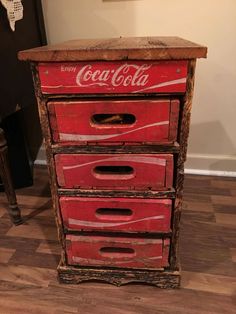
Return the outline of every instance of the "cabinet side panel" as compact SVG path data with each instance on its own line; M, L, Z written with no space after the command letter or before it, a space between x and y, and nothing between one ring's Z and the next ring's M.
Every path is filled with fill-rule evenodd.
M176 178L175 182L176 194L176 198L174 204L173 216L172 223L172 237L170 255L170 266L171 270L179 270L179 229L181 213L182 205L183 192L184 174L184 163L186 159L187 148L189 133L190 122L192 102L194 87L194 79L196 60L194 59L189 61L188 68L187 84L187 88L186 93L183 100L182 109L180 112L180 132L179 136L180 150L177 160L176 167Z
M46 153L48 171L49 175L49 180L52 198L53 208L55 214L56 226L57 224L58 237L63 249L61 257L63 262L65 262L65 256L64 252L65 244L65 237L64 237L62 221L59 210L59 204L57 192L57 183L55 173L55 168L52 150L51 147L52 142L51 141L51 134L50 130L48 112L47 113L46 99L43 98L40 91L40 81L38 73L38 68L36 64L32 62L31 67L33 75L35 93L37 101L40 120L44 141Z

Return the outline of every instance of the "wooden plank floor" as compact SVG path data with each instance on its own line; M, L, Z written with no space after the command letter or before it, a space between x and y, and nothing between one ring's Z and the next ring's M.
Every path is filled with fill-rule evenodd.
M57 234L52 211L48 183L48 176L45 168L38 166L35 170L35 182L34 186L17 191L18 201L26 223L17 227L13 227L6 212L7 205L4 194L0 192L0 314L31 313L61 313L132 314L140 313L144 314L173 313L236 313L236 273L235 269L236 257L236 179L187 175L185 182L185 199L181 227L182 288L178 290L162 290L151 286L134 284L123 286L118 288L108 284L90 282L79 285L61 285L57 282L56 269L59 259L60 250L57 240Z

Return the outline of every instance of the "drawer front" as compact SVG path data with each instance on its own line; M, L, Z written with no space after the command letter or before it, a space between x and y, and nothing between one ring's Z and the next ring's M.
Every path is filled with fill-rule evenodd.
M81 231L90 231L94 230L99 231L147 232L170 232L170 226L171 208L172 204L171 200L161 199L140 199L118 198L92 198L70 197L61 197L59 202L64 225L67 229Z
M173 175L173 156L169 154L153 155L149 154L142 155L136 154L59 154L55 156L55 162L58 184L60 187L69 188L93 188L116 189L143 189L164 190L172 187Z
M153 239L131 238L125 238L93 236L93 237L86 236L66 235L66 248L68 263L70 265L93 266L100 266L128 268L162 268L168 266L169 244L170 243L169 239Z
M52 63L39 63L39 74L42 93L49 94L78 94L125 93L184 93L186 89L187 65L187 61L135 61L119 62L96 62Z
M143 142L164 143L176 141L177 132L179 109L179 100L147 100L113 101L105 100L61 102L60 101L50 102L48 106L50 114L50 121L54 142L77 142L81 144L89 142L101 143L112 142Z

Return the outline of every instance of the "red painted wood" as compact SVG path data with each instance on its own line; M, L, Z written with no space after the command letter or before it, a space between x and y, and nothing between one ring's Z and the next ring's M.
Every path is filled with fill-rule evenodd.
M176 140L179 105L179 100L172 101L163 99L157 100L144 99L144 100L125 100L119 101L112 100L79 101L66 102L58 101L48 103L50 115L50 121L54 142L76 142L80 143L95 142L154 142L152 143L172 142ZM110 116L104 116L103 119L108 118L110 122L106 122L108 120L103 120L104 122L98 123L93 119L102 114L102 115L112 115L116 122L112 124ZM133 121L129 121L122 123L122 118L124 119L127 114L133 118Z
M169 239L155 239L133 238L113 237L91 236L84 236L66 235L66 248L68 264L72 265L91 266L99 266L133 268L147 268L151 269L160 268L168 266L169 244Z
M178 140L177 138L178 134L178 130L179 114L180 104L179 100L175 99L173 99L172 101L171 99L170 114L170 119L169 132L169 136L168 136L170 141L174 141L173 142Z
M167 199L142 199L116 198L92 198L70 197L61 197L59 201L64 225L68 229L79 231L90 231L94 230L99 231L115 231L138 232L170 232L170 222L172 201Z
M90 188L121 189L125 188L142 189L150 189L148 188L163 190L171 188L173 179L173 156L169 154L113 154L59 154L55 156L55 163L58 183L60 187L69 188L74 188L78 187L83 188Z
M180 61L130 61L124 62L120 61L110 62L96 62L52 63L39 63L39 75L41 83L41 87L42 93L49 94L74 94L78 93L82 94L117 93L171 93L175 92L180 93L184 93L186 89L187 65L187 60Z

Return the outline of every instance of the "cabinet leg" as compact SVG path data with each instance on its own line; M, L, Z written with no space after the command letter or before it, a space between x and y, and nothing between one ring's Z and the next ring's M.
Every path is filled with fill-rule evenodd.
M15 191L13 185L9 166L8 153L8 149L6 140L4 135L4 131L0 128L0 174L5 190L6 195L8 200L9 206L8 212L12 221L15 225L18 225L22 223L21 214L20 210L17 203Z

